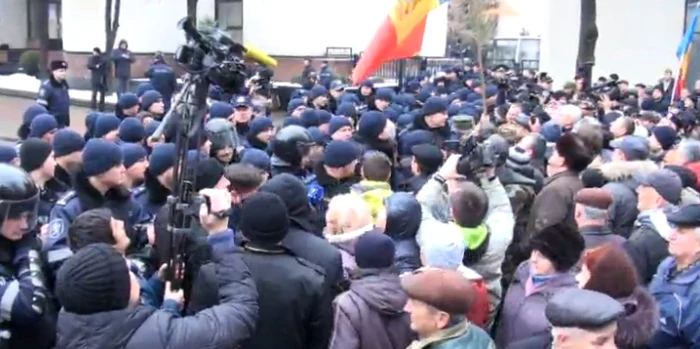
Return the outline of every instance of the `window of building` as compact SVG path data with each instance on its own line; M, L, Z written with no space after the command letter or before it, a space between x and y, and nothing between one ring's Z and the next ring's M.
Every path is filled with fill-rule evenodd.
M243 0L216 0L216 19L220 26L224 29L231 35L232 39L238 42L243 42Z
M60 1L53 0L48 5L48 23L49 39L53 40L62 38L61 31L61 5Z
M27 29L30 47L38 48L39 44L38 41L41 36L40 33L44 31L48 32L48 44L50 50L62 50L61 0L49 0L47 1L27 1Z

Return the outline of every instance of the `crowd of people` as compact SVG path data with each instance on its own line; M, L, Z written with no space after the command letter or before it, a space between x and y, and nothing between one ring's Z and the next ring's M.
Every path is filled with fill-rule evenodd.
M231 97L212 85L205 120L189 141L187 181L206 199L174 264L164 252L172 249L168 197L175 190L176 131L167 127L162 137L153 137L176 92L162 60L148 72L152 80L128 92L129 53L125 41L113 54L119 78L119 96L115 112L94 112L87 115L85 135L70 128L69 104L63 100L67 64L61 61L51 62L52 77L43 85L36 103L25 110L16 146L0 146L0 348L191 348L380 349L603 348L638 349L694 348L700 346L700 268L700 129L696 104L700 98L700 83L672 98L673 76L668 71L656 86L630 85L616 76L604 77L588 88L582 76L554 91L552 77L531 71L511 72L505 66L485 70L470 63L411 78L398 89L378 88L368 79L353 93L325 67L318 75L307 60L303 71L304 87L294 93L281 126L252 97L253 87ZM103 63L97 51L90 64L97 71Z

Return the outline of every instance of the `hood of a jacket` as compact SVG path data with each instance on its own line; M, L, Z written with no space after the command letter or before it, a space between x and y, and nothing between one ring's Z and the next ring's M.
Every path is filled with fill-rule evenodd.
M601 172L606 179L611 182L621 182L632 178L636 175L648 173L658 169L658 166L652 161L645 160L641 161L619 161L606 163L600 166Z
M528 177L522 173L514 170L506 166L501 166L497 168L497 175L499 179L503 185L521 185L534 187L536 183L535 179ZM532 174L534 177L534 169Z
M140 306L135 308L130 308L114 311L83 315L62 311L57 322L58 343L57 347L64 348L92 348L111 349L124 348L138 328L157 310L151 307Z
M364 275L360 278L352 281L349 291L354 293L367 302L370 307L379 313L386 316L400 316L404 314L404 307L408 299L402 289L399 276L387 270L363 270Z
M361 236L370 231L374 230L374 226L371 224L358 229L353 231L340 234L330 235L325 235L326 240L330 243L337 248L346 252L353 256L355 255L355 245L357 241Z
M655 231L668 242L673 229L666 218L666 214L671 212L677 208L674 206L670 205L663 209L658 209L648 210L640 213L635 223L635 226L645 226Z
M394 239L411 239L415 238L420 226L422 218L422 208L420 204L413 195L406 193L395 193L385 200L386 219L385 234Z
M283 173L275 176L269 180L260 187L260 191L270 192L279 196L286 205L290 222L295 226L310 232L315 232L314 224L315 220L315 214L308 202L307 189L303 182L298 178L291 174Z
M615 344L620 348L641 348L647 345L656 331L659 322L658 317L657 307L653 298L645 288L641 286L637 286L631 296L624 299L618 299L625 309L625 313L618 321L618 328L615 337Z

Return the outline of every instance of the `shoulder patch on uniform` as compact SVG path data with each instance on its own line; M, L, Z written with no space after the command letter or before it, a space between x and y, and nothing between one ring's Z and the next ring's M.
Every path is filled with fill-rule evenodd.
M325 279L325 270L321 267L304 259L299 257L295 257L298 262L303 265L312 269L320 275L324 277Z
M76 196L76 192L73 190L67 192L56 202L56 206L57 205L65 206L67 203L69 201L74 197Z
M140 186L133 189L132 190L132 195L138 196L146 192L146 190L145 186Z
M57 218L59 219L54 219L49 222L48 235L49 239L59 239L65 232L67 228L67 224L63 219Z

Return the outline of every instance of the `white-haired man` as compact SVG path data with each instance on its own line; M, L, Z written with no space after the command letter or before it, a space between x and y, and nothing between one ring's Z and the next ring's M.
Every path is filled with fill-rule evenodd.
M347 277L352 270L356 269L356 264L354 258L354 246L357 239L361 236L370 231L376 231L370 209L364 200L358 194L343 194L334 197L330 202L326 214L326 226L324 232L327 240L335 247L339 250L341 254L344 273Z

